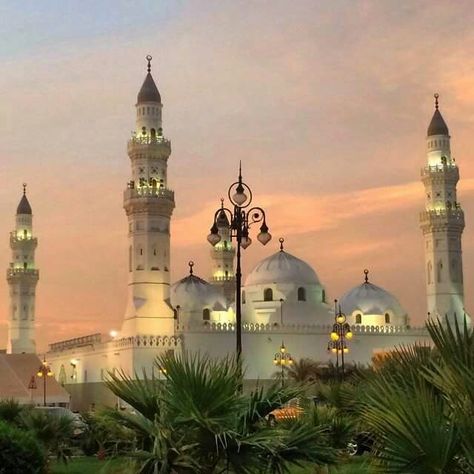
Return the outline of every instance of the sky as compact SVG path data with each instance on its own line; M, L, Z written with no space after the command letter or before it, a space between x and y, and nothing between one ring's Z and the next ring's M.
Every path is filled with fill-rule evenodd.
M167 177L177 200L172 222L172 281L186 275L188 260L195 261L195 273L207 279L210 272L209 245L206 240L214 210L234 179L241 159L244 179L254 192L254 203L265 208L273 239L265 248L255 243L243 255L244 277L259 260L278 250L278 237L285 237L285 249L314 267L331 300L363 281L363 268L369 268L371 281L397 295L415 327L422 324L426 313L423 242L417 219L425 201L419 172L425 163L425 135L433 110L433 92L440 93L440 108L451 132L453 153L460 168L459 199L465 211L466 227L463 238L466 308L474 314L473 280L474 250L474 163L471 152L474 123L474 10L470 1L302 0L243 1L239 0L150 1L3 0L0 4L0 156L2 181L0 196L0 268L7 268L10 260L9 237L23 182L28 183L28 196L33 209L35 232L39 240L35 259L40 270L36 308L38 347L43 351L50 342L120 328L125 306L127 271L127 225L121 196L131 173L125 146L134 126L136 95L146 74L146 54L153 55L153 73L164 103L164 134L173 142ZM9 299L6 279L0 280L0 347L5 346Z

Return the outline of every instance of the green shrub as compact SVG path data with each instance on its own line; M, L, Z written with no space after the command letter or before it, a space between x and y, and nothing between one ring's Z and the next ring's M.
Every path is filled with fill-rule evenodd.
M0 474L39 474L45 472L46 456L39 443L37 442L32 433L21 430L4 422L0 422Z

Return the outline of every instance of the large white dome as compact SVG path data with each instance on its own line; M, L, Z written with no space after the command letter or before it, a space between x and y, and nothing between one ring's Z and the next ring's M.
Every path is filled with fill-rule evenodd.
M201 311L205 308L215 311L226 311L226 302L223 296L217 288L194 274L191 274L186 277L176 282L171 286L170 293L170 299L172 307L175 308L178 306L184 311Z
M320 284L318 277L314 270L304 261L282 250L266 258L257 264L247 277L245 282L245 286L276 283L295 283L305 285L311 285Z

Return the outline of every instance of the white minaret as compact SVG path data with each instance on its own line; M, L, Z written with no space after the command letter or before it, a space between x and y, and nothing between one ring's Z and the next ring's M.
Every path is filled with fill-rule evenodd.
M151 56L147 56L148 65L146 78L138 94L136 106L136 129L128 143L128 154L131 162L132 176L124 193L124 207L128 220L129 253L128 258L129 274L127 307L121 333L122 337L142 334L170 334L174 332L173 311L169 302L170 274L170 219L175 205L173 192L167 188L167 162L171 152L170 141L164 138L162 130L162 106L160 94L151 74Z
M451 322L458 321L462 326L465 313L464 304L463 274L461 238L465 224L463 212L457 199L456 185L459 179L459 170L451 155L449 130L439 110L438 101L439 94L435 94L435 111L429 126L427 134L427 165L421 171L422 181L425 187L425 211L420 214L420 226L423 232L425 244L425 256L427 291L427 306L431 318Z
M10 233L10 246L12 250L12 261L7 272L7 279L10 291L10 308L9 331L7 353L36 353L35 334L35 290L39 277L39 272L35 267L35 261L34 257L37 241L32 232L32 210L26 195L26 184L23 184L23 195L18 206L16 214L16 229Z
M219 288L226 299L229 303L235 301L235 278L234 265L235 249L232 244L230 235L231 231L230 224L226 213L223 209L223 198L221 204L222 209L220 210L216 220L216 223L221 240L210 250L212 265L212 274L210 279L213 285Z

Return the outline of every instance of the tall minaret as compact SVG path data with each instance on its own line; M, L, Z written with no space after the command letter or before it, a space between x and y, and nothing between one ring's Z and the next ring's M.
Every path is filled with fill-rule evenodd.
M216 219L216 223L221 240L211 250L212 270L211 281L213 285L219 288L229 303L235 301L235 280L234 265L235 249L232 245L230 236L231 230L229 221L224 208L222 198L221 203L221 209Z
M173 311L169 302L170 272L170 219L175 205L173 192L167 188L167 162L171 152L170 141L164 138L162 128L162 106L160 94L151 74L151 56L147 56L148 65L146 77L138 94L136 106L136 129L128 143L128 154L131 161L132 178L124 192L124 207L128 220L129 254L128 258L129 274L127 307L121 333L122 336L165 334L173 333L174 329Z
M12 250L12 261L7 272L7 279L10 290L10 310L9 331L7 353L35 353L36 349L35 338L35 290L39 277L39 272L35 267L35 261L34 257L37 241L32 232L32 210L26 195L26 184L23 184L23 195L18 206L16 214L16 229L10 233L10 246Z
M425 256L427 291L427 308L431 318L452 322L456 320L461 324L465 315L464 302L462 254L461 238L464 227L464 214L457 199L456 185L459 179L459 170L451 155L449 130L439 110L438 98L439 94L435 94L435 111L427 131L427 165L421 171L422 181L425 187L425 211L420 214L420 226L423 232L425 243Z

